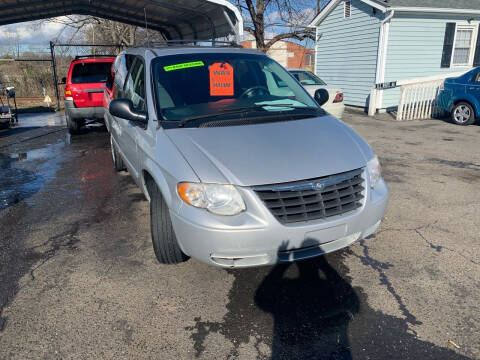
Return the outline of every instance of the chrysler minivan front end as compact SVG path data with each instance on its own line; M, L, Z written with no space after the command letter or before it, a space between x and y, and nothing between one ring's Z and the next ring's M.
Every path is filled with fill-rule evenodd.
M338 250L372 234L385 214L389 191L381 175L379 161L369 146L353 129L324 111L319 106L287 71L268 57L249 54L232 54L228 53L199 53L155 58L152 64L153 80L157 87L155 93L160 94L157 106L164 104L162 111L165 135L196 175L195 180L176 178L170 213L173 229L182 252L210 264L229 267L243 267L265 265L308 258ZM233 88L223 87L215 95L211 82L215 72L212 67L241 76L234 78ZM175 101L186 105L176 106Z
M109 110L112 115L112 148L117 170L126 167L133 176L144 174L141 180L136 179L149 198L152 239L155 254L161 263L177 263L193 257L209 264L224 267L248 267L274 264L310 258L341 249L372 234L378 227L386 211L389 191L381 175L380 163L371 148L353 129L324 111L321 106L330 97L325 89L318 90L314 99L286 69L264 54L251 50L232 48L194 48L148 49L146 59L140 56L134 61L125 83L124 94L112 102ZM148 84L145 91L143 81Z
M280 184L275 184L249 187L224 185L190 184L192 195L184 195L185 184L179 184L179 192L181 199L190 205L181 207L178 212L171 212L172 221L178 241L183 251L207 263L228 267L246 267L273 264L310 258L341 249L372 234L378 227L386 211L388 195L388 189L384 181L379 176L378 160L375 156L366 166L352 171L316 179ZM213 210L221 212L204 211L206 207L213 205L218 197L220 202L235 204ZM213 198L212 203L197 198ZM190 198L195 199L193 203L200 207L193 207ZM232 211L228 216L222 211Z

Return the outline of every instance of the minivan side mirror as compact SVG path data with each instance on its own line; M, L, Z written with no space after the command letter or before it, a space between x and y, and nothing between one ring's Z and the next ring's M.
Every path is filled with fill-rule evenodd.
M65 78L64 76L61 81L61 84L66 84L67 80L66 76Z
M146 112L133 109L133 104L131 100L125 98L116 99L112 100L109 106L109 111L112 116L120 118L131 121L138 124L146 125L148 121Z
M315 95L314 93L314 98L319 105L321 106L325 104L329 99L329 94L327 90L323 88L316 90Z

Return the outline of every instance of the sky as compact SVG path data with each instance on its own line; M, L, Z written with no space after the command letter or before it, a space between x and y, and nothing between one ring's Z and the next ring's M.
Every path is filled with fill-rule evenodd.
M20 43L23 50L28 48L48 46L50 40L56 40L57 36L61 33L64 26L56 22L47 21L40 24L39 22L28 22L10 25L0 26L0 44L3 48L15 46L16 43ZM314 10L304 5L301 7L304 18L308 19L313 18ZM280 18L278 11L272 11L267 14L267 19L271 21L278 20ZM277 28L268 28L266 36L268 38L272 37L277 33L285 29ZM308 3L313 2L312 0L302 0L298 3ZM67 36L68 31L63 31L64 37Z
M53 22L45 22L41 24L34 22L25 22L16 24L0 26L0 44L5 45L11 44L15 42L14 39L17 38L22 45L39 45L48 44L50 40L55 39L57 35L61 32L63 25Z

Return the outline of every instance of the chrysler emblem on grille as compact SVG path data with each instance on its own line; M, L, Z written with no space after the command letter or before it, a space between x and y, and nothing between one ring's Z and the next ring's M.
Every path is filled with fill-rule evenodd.
M319 182L315 182L313 185L314 189L317 190L322 190L324 186L323 183Z

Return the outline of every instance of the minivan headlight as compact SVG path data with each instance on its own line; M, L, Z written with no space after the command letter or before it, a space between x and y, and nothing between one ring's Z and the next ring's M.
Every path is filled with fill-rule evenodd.
M177 191L181 199L186 203L192 206L205 209L217 215L235 215L240 213L246 209L245 203L237 189L232 185L209 184L199 183L192 183L182 182L177 185Z
M370 185L373 189L376 186L381 177L381 169L379 161L377 156L374 156L371 160L367 162L367 168L370 180Z

